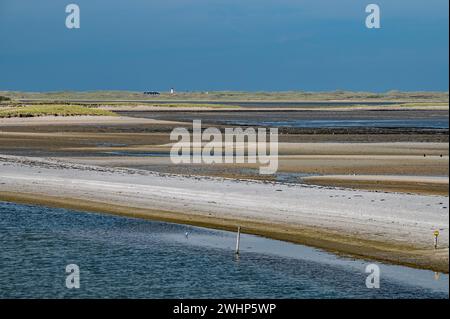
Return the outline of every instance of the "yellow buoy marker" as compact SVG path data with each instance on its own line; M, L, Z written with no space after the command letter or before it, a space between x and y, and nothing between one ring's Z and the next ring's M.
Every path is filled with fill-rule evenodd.
M438 247L438 238L440 234L438 230L437 229L434 233L434 246L436 250Z

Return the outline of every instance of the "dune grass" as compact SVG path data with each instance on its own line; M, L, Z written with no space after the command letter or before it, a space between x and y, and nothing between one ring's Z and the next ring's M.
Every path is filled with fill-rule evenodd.
M69 116L115 116L116 114L110 111L86 107L78 105L29 105L27 106L23 106L10 108L0 109L0 118L28 117L51 116L60 116L64 117Z

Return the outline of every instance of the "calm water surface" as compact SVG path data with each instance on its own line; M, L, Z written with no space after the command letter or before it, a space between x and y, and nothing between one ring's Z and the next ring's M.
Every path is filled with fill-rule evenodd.
M276 127L299 128L307 129L316 128L388 128L419 129L449 129L449 118L448 111L433 110L423 111L408 110L394 111L380 111L356 110L351 112L302 110L290 111L253 111L241 110L239 111L207 111L187 112L183 111L171 112L165 112L129 111L119 112L121 115L142 118L148 118L175 121L185 121L190 122L194 120L202 120L204 125L249 126Z
M404 267L379 264L381 271L381 289L368 290L365 285L367 261L340 258L328 253L302 246L246 235L242 236L242 255L238 261L234 256L235 233L114 216L0 202L0 298L32 297L57 298L133 298L398 298L448 298L448 276ZM74 263L81 268L81 288L76 290L70 290L65 287L65 266Z

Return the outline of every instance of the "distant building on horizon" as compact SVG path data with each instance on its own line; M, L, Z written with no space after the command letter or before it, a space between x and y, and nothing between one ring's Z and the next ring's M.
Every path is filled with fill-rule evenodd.
M160 92L154 91L147 91L143 93L145 94L143 95L154 95L152 96L160 95Z

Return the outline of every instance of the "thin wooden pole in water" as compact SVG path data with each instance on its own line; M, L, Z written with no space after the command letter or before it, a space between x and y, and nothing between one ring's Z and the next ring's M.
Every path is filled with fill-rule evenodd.
M236 252L235 250L236 255L239 255L240 253L240 238L241 228L239 225L237 235L236 248Z

